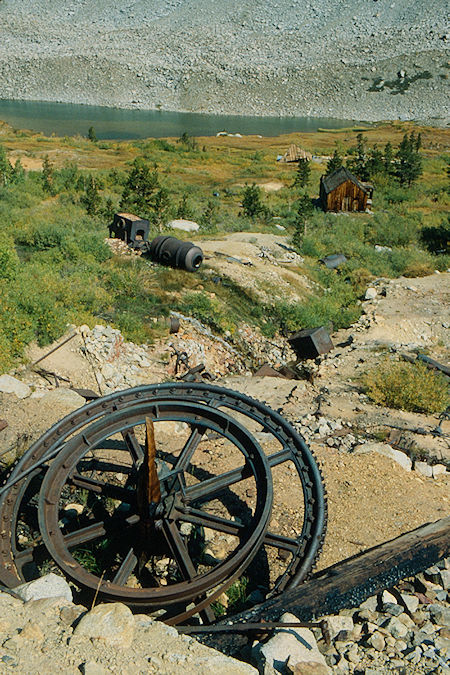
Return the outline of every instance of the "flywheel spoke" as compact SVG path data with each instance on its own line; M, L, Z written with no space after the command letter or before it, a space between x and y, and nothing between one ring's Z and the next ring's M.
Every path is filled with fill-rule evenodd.
M120 585L124 585L134 570L138 562L138 561L133 548L130 548L111 582Z
M136 500L135 495L133 491L123 487L109 483L103 482L90 477L83 476L77 473L67 478L67 484L72 485L96 494L118 500L128 504L134 504Z

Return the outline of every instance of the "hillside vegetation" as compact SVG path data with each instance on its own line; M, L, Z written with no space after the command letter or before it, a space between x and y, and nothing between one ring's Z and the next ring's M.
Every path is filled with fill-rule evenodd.
M148 343L167 329L164 319L172 309L196 317L230 340L243 320L260 328L265 335L332 322L336 328L347 326L358 318L365 289L373 277L420 276L447 269L449 232L448 131L394 124L364 129L364 162L386 151L386 143L391 143L393 155L388 170L372 165L370 178L375 186L373 214L327 215L312 205L328 161L311 162L309 176L303 188L296 179L296 165L277 164L275 157L294 141L317 155L331 156L335 149L354 170L358 160L358 129L275 138L189 138L127 142L98 142L84 138L48 138L2 126L0 140L0 372L4 372L23 356L25 346L35 339L42 346L60 337L68 323L109 323L119 328L129 340ZM282 233L306 260L293 271L309 280L302 301L263 302L258 295L231 278L216 279L206 263L197 275L152 265L148 259L113 255L105 240L108 225L120 204L150 218L153 236L164 230L164 224L174 216L195 219L202 226L195 240L219 238L238 231ZM405 133L421 137L420 160L423 171L410 185L399 176L397 153ZM349 261L337 271L319 266L318 259L331 253L344 253ZM276 181L283 187L268 193L259 186ZM143 180L148 191L144 200L142 190L132 191Z

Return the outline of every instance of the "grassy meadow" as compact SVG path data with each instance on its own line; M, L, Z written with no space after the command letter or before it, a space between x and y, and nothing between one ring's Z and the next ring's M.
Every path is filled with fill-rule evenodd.
M299 197L318 198L320 176L325 172L326 160L311 163L310 179L303 188L293 187L297 166L275 162L293 141L316 156L329 157L337 148L345 158L357 141L358 128L268 138L250 137L215 137L126 141L92 141L82 137L46 137L0 124L0 145L10 164L3 174L0 154L0 374L22 359L26 345L35 340L42 346L60 337L69 323L109 323L121 329L127 339L147 343L166 330L165 317L172 308L197 317L219 333L233 334L242 319L260 327L266 335L332 322L337 327L348 325L360 316L359 300L373 277L418 276L449 268L449 132L443 129L421 128L406 123L380 124L364 129L367 147L383 148L390 141L395 152L405 132L421 133L422 176L409 187L401 186L394 176L381 173L372 177L374 190L373 214L329 215L315 208L303 220L298 213ZM280 233L275 225L282 225L306 262L298 271L317 283L303 302L265 305L230 279L215 284L205 267L195 274L150 265L146 258L114 257L104 241L108 225L119 206L131 172L135 166L145 167L154 182L152 236L164 230L164 223L174 217L186 217L202 224L195 241L237 231ZM245 186L277 181L284 186L275 192L259 191L261 209L252 217L243 213L242 203ZM318 258L332 253L345 253L349 262L337 272L316 265ZM375 244L392 250L375 251Z

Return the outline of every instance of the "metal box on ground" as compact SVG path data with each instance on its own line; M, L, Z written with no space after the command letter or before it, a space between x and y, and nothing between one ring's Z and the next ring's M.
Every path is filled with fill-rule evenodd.
M323 327L307 329L300 331L292 336L288 340L291 347L295 352L299 359L313 359L332 350L334 346L329 335L327 330Z

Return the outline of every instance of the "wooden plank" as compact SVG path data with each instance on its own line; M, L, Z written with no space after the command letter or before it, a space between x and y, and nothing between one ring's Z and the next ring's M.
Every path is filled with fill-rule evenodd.
M424 525L412 531L336 564L318 573L297 588L291 588L279 595L234 617L232 621L278 620L283 612L290 611L301 621L309 621L317 616L335 613L344 608L359 606L367 598L395 585L402 579L417 574L450 554L450 516L435 522Z

